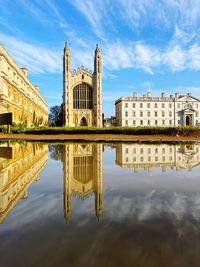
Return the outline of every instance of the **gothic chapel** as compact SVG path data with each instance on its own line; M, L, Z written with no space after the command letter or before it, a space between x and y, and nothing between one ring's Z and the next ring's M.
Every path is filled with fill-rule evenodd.
M71 65L70 50L67 41L64 49L63 64L63 122L64 126L91 126L102 127L102 62L101 53L98 44L95 51L94 60L94 74L82 65L81 68L77 68L72 73L71 69Z

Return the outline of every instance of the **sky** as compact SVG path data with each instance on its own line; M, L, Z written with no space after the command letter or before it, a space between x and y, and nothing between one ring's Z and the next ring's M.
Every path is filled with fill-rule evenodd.
M98 42L102 54L103 70L103 111L106 117L114 115L114 102L122 96L132 96L135 90L140 97L150 89L152 96L158 96L164 91L168 95L177 93L184 94L189 92L200 98L200 0L63 0L0 0L0 42L10 54L19 66L28 67L28 77L33 84L38 84L40 92L50 107L61 104L63 87L62 78L62 60L65 43L67 40L70 48L72 70L82 65L93 70L93 63L94 51Z

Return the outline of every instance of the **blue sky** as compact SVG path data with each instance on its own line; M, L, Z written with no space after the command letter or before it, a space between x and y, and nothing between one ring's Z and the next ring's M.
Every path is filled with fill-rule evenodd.
M65 41L68 41L71 50L72 70L82 65L93 70L93 57L97 41L102 52L103 66L103 111L106 117L114 114L114 101L121 96L132 96L134 90L140 95L150 90L154 96L159 95L165 90L168 95L176 92L183 93L191 92L195 97L200 97L200 0L87 0L15 0L1 0L0 11L0 42L8 51L20 67L24 66L28 68L28 76L33 84L38 84L42 95L48 103L49 107L62 102L62 58Z

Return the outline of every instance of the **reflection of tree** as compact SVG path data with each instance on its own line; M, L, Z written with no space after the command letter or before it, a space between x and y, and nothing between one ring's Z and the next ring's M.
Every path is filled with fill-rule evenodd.
M61 160L61 145L49 145L49 152L51 152L50 154L50 158L54 160L59 161Z

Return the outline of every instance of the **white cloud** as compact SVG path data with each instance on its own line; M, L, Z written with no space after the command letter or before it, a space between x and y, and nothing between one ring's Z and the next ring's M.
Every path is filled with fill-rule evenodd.
M35 73L41 73L48 72L55 73L62 72L62 52L57 49L51 49L43 47L40 45L36 45L27 43L18 39L4 34L0 34L0 42L4 45L6 50L10 53L11 57L15 60L18 65L27 67L30 72Z
M102 39L104 39L104 32L103 25L104 17L107 17L108 19L106 8L106 1L88 0L83 1L81 0L70 0L70 2L86 19L89 22L97 36Z

